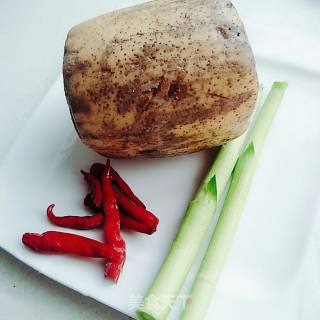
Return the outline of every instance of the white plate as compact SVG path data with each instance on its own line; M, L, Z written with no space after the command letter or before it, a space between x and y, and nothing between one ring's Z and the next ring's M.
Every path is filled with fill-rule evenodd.
M145 293L157 271L171 243L187 204L211 160L211 151L168 159L150 160L114 160L113 164L152 211L160 216L160 225L156 234L148 236L125 232L128 256L124 271L117 286L104 279L102 262L59 256L36 255L21 244L21 235L27 231L39 232L62 229L52 227L46 220L45 209L49 203L57 203L56 211L60 213L86 213L81 203L86 189L78 170L87 168L95 160L104 160L81 144L74 131L64 96L61 76L59 76L38 105L3 156L0 169L1 192L0 197L0 245L11 254L45 275L81 293L132 316L137 299ZM257 57L259 78L268 88L273 80L288 80L289 88L266 143L238 233L211 307L208 319L233 320L235 315L242 315L238 319L301 319L300 315L312 315L303 319L320 319L320 311L316 303L319 298L319 256L315 250L320 241L317 237L320 202L320 142L319 75L305 70L287 66L276 61ZM80 234L102 239L101 231L87 231ZM191 273L185 291L194 273ZM2 134L1 143L7 138Z

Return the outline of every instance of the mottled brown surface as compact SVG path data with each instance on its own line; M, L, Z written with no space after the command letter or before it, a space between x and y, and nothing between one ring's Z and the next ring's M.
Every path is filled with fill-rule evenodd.
M228 39L228 34L226 30L222 27L217 27L217 31L220 32L224 39Z
M82 141L100 154L113 157L162 156L192 152L214 147L238 136L245 131L255 102L258 85L252 53L242 24L232 4L224 0L159 0L111 13L92 19L73 28L69 33L66 41L64 61L64 80L67 99L75 126Z

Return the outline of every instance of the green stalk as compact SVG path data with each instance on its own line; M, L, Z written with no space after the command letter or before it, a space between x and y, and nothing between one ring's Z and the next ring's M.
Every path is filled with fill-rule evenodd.
M252 133L251 139L243 154L239 157L233 173L230 188L226 197L222 210L205 255L203 259L190 293L192 303L187 304L182 316L181 320L200 320L204 318L206 313L216 286L227 255L234 237L249 190L252 178L256 168L257 160L261 150L270 125L283 96L288 83L275 81L258 117Z
M138 320L160 320L165 319L171 307L172 303L176 299L187 276L198 252L202 241L207 231L219 200L230 178L233 169L246 140L246 133L242 136L222 146L214 162L207 175L200 186L195 198L190 203L187 209L181 225L169 251L156 277L144 299L141 305L136 312ZM261 93L260 89L257 101L260 101Z

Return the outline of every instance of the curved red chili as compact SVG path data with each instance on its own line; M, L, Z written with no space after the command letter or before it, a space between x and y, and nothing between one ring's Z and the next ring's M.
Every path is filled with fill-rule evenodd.
M93 213L101 213L102 209L101 207L96 207L91 197L91 196L90 192L89 195L88 193L84 199L83 204L84 202L84 206L88 207Z
M137 221L131 217L127 215L120 212L120 223L121 227L123 227L139 232L151 235L151 234L155 232L157 227L157 224L153 222L152 223L140 222ZM84 204L90 209L94 212L101 212L101 208L96 208L91 198L90 194L87 194L87 195L84 200Z
M101 213L91 216L64 216L58 217L53 213L54 203L47 208L47 216L50 222L55 225L67 228L77 229L80 230L93 229L98 227L102 225L103 223L104 217L105 216Z
M102 191L101 184L98 178L92 174L86 172L82 170L81 171L81 172L84 176L85 181L86 181L91 188L91 192L90 193L93 201L96 207L100 207L102 203Z
M130 187L113 167L111 167L111 178L127 196L137 205L141 207L146 208L146 207L142 201L136 196ZM91 166L90 171L90 173L95 176L99 179L101 179L105 165L104 165L100 163L95 163Z
M156 225L152 224L143 223L139 222L128 216L120 213L120 221L121 227L124 227L138 232L143 233L150 235L156 231Z
M124 208L129 215L139 222L154 225L156 229L159 222L159 219L152 213L144 208L140 207L135 204L125 195L116 190L115 191L115 195L118 202L120 206Z
M105 272L105 276L117 282L123 266L126 256L126 249L125 242L122 238L120 234L120 217L116 199L113 192L110 173L111 169L110 164L110 160L108 159L102 175L103 204L104 214L105 212L104 235L107 243L113 246L118 252L123 254L123 260L118 262L111 261L107 259L106 263Z
M52 253L71 254L84 257L101 258L106 258L112 261L121 261L122 256L113 246L85 237L74 234L54 231L48 231L42 234L25 233L22 238L23 243L34 251L46 253Z

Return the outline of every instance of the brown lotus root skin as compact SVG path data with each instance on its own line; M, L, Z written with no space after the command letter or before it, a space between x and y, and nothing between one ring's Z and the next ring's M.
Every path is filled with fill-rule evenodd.
M157 0L140 5L105 14L76 26L69 31L65 46L63 70L65 91L74 125L82 141L93 150L105 156L120 158L129 158L142 156L157 157L189 153L218 146L241 135L246 129L256 100L258 85L254 58L242 23L234 7L228 0L189 0L181 1Z

